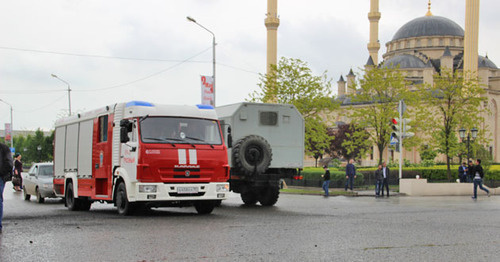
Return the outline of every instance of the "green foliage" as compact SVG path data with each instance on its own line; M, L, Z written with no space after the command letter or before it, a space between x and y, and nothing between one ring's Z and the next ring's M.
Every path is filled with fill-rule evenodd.
M277 65L271 65L271 73L260 76L259 90L250 94L250 102L258 102L292 104L295 106L305 119L305 142L306 152L317 159L321 155L323 155L331 139L326 133L326 126L320 114L327 114L339 106L331 96L331 83L327 77L326 72L319 76L315 76L307 64L299 59L287 58L282 57Z
M383 152L390 142L391 127L390 123L391 119L398 116L397 107L400 100L404 99L408 109L405 114L406 117L411 116L412 111L409 107L417 103L414 95L410 90L403 74L396 68L380 68L376 67L365 70L364 76L360 81L360 88L356 90L355 94L351 95L351 99L354 104L363 104L363 106L351 106L349 116L352 122L369 131L370 135L370 141L378 146L379 156L383 156ZM383 160L379 159L379 164Z
M437 152L436 151L431 149L430 147L426 145L422 145L419 150L420 156L423 162L424 161L428 160L432 161L436 158L437 154Z
M53 153L54 149L53 146L54 132L52 132L50 136L44 136L44 133L39 128L34 135L20 136L14 136L14 147L16 148L16 152L22 154L22 162L29 164L35 162L40 162L53 161ZM38 150L39 146L41 150Z
M438 152L445 155L448 168L448 179L451 179L451 171L450 166L451 158L460 152L460 145L457 132L461 126L469 130L476 125L481 125L484 121L482 114L485 110L480 103L486 99L481 96L485 91L479 84L477 77L475 78L464 79L462 73L454 72L447 70L442 70L440 74L434 75L434 85L423 85L419 87L419 92L422 101L425 101L426 106L420 113L425 116L426 121L421 121L429 131L434 132L430 138L431 144L435 147ZM477 139L486 142L484 133ZM466 74L472 75L467 72Z

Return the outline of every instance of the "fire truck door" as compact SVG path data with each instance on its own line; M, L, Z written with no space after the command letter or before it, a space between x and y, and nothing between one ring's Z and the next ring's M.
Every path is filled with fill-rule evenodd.
M93 151L93 161L94 173L93 178L94 180L93 195L98 198L106 196L111 196L111 191L112 173L111 169L112 155L112 118L107 115L98 117L96 124L98 128L95 128L94 136L95 145Z

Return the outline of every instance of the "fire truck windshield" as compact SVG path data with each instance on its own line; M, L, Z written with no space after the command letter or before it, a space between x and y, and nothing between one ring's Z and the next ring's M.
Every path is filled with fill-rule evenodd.
M143 143L166 143L171 144L176 143L197 144L222 145L218 122L214 120L188 118L168 117L149 117L140 122L140 127L141 139Z

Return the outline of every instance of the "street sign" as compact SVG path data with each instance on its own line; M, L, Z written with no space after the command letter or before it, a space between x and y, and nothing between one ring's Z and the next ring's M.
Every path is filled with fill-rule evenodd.
M395 136L391 136L390 143L390 145L396 145L399 141Z
M11 153L15 153L15 148L14 147L10 147L10 149Z

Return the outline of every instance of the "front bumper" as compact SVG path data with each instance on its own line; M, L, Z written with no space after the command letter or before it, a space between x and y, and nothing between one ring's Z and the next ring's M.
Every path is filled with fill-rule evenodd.
M148 183L135 183L133 187L135 191L134 197L129 193L129 201L133 202L146 201L148 202L153 201L188 201L211 200L226 200L229 193L229 183L225 182L219 182L215 183L203 183L181 184ZM147 187L148 192L144 192ZM150 190L154 188L157 190Z

